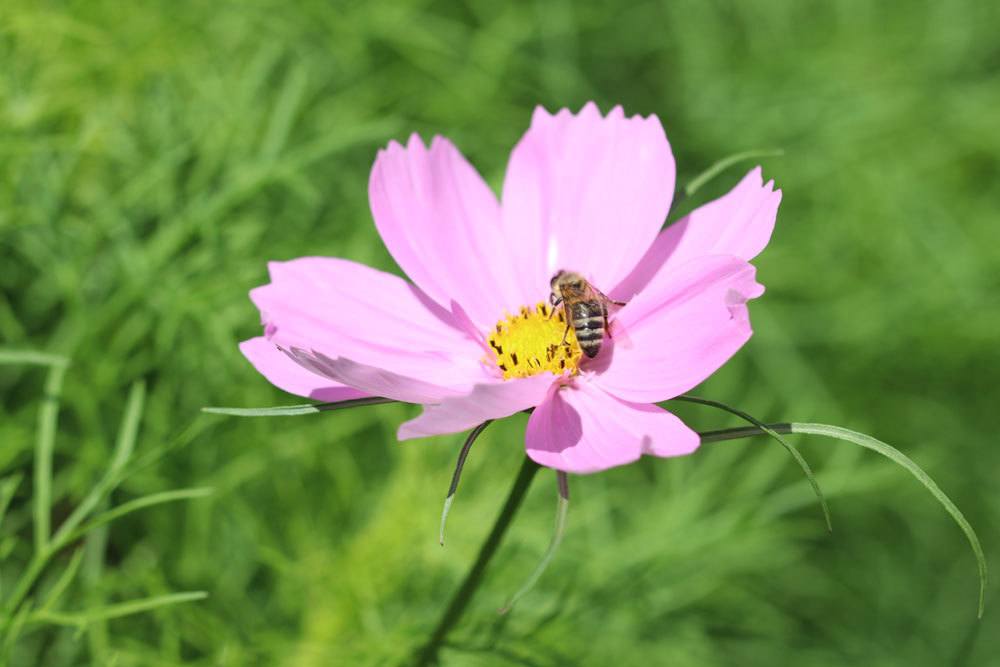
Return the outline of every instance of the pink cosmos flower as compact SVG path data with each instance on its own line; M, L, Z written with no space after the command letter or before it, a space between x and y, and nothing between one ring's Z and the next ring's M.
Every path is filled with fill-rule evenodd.
M764 292L749 261L765 247L772 232L781 195L756 167L726 195L701 207L662 231L675 185L675 161L658 117L627 117L619 106L603 117L592 102L579 112L535 110L530 127L511 153L500 200L448 139L434 137L429 148L414 134L405 146L393 141L378 154L370 176L369 197L375 225L390 253L412 282L342 258L308 257L268 264L271 282L250 292L263 317L264 335L241 343L241 351L268 380L284 390L325 402L377 396L423 405L423 414L399 426L400 440L459 432L533 407L526 429L526 453L538 463L565 472L588 473L631 462L643 455L668 456L688 454L699 446L699 436L669 411L655 405L696 387L734 354L751 336L746 302ZM598 290L628 305L611 310L609 333L595 359L582 354L573 332L549 305L550 279L559 269L580 273Z

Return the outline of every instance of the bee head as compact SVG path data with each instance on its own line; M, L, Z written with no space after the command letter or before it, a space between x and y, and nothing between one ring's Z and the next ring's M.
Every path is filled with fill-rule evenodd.
M586 288L587 283L583 276L574 272L564 270L560 270L550 279L550 285L554 291L570 290L579 292Z

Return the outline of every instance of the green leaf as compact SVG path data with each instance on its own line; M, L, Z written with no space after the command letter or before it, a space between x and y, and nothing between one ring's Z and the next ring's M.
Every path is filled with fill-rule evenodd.
M717 408L737 416L754 425L755 428L773 438L787 450L805 474L820 504L828 531L832 532L832 524L828 506L823 494L810 467L801 454L776 431L747 413L717 401L687 395L683 395L670 399L699 404Z
M790 432L825 436L852 443L881 454L909 472L922 484L953 518L967 538L977 561L980 583L978 606L978 617L982 618L985 602L985 591L988 578L986 559L979 540L974 530L959 509L926 473L913 461L901 452L886 443L864 434L840 427L813 423L790 423Z
M691 197L702 187L724 171L737 163L751 159L769 157L776 157L784 155L784 151L780 149L754 149L724 157L713 164L690 181L682 188L682 192L685 197Z
M106 620L131 615L181 603L205 599L208 594L204 591L191 591L151 597L116 604L97 607L79 612L71 613L39 610L31 614L28 619L29 623L38 624L45 623L82 628L95 621Z
M337 402L256 408L212 407L203 407L202 411L206 413L245 417L293 416L372 405L396 402L392 399L377 397L368 397Z

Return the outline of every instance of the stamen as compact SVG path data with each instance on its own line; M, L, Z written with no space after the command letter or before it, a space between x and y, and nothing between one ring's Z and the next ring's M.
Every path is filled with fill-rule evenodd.
M500 369L505 379L528 377L546 371L559 375L565 373L576 374L582 353L572 327L567 328L564 312L561 308L553 310L547 303L539 302L532 310L522 305L517 315L509 315L496 324L495 333L491 333L487 341L495 356L491 361Z

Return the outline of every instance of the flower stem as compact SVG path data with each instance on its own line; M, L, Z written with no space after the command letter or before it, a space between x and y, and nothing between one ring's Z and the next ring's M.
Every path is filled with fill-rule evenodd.
M438 652L447 635L460 618L481 583L485 571L524 498L532 480L539 468L535 462L525 457L505 503L488 536L481 547L475 563L471 567L459 589L454 595L426 644L420 649L415 662L415 667L423 667L436 663Z
M454 595L427 642L420 648L415 657L414 667L425 667L436 663L439 650L448 634L461 617L480 584L486 569L526 494L532 480L540 467L526 456L505 503L478 555L460 587ZM701 434L703 442L709 442L744 438L764 434L757 426L705 432ZM789 424L767 425L780 433L790 433Z
M454 595L431 636L415 655L414 667L425 667L436 663L439 651L450 631L460 619L480 584L486 569L524 498L532 480L540 467L526 456L505 503L478 555L460 587ZM699 432L703 444L767 435L766 431L756 425L751 427L742 427ZM762 425L772 431L784 434L813 431L801 430L804 425L785 423L773 423ZM568 492L560 477L560 497L568 499Z

